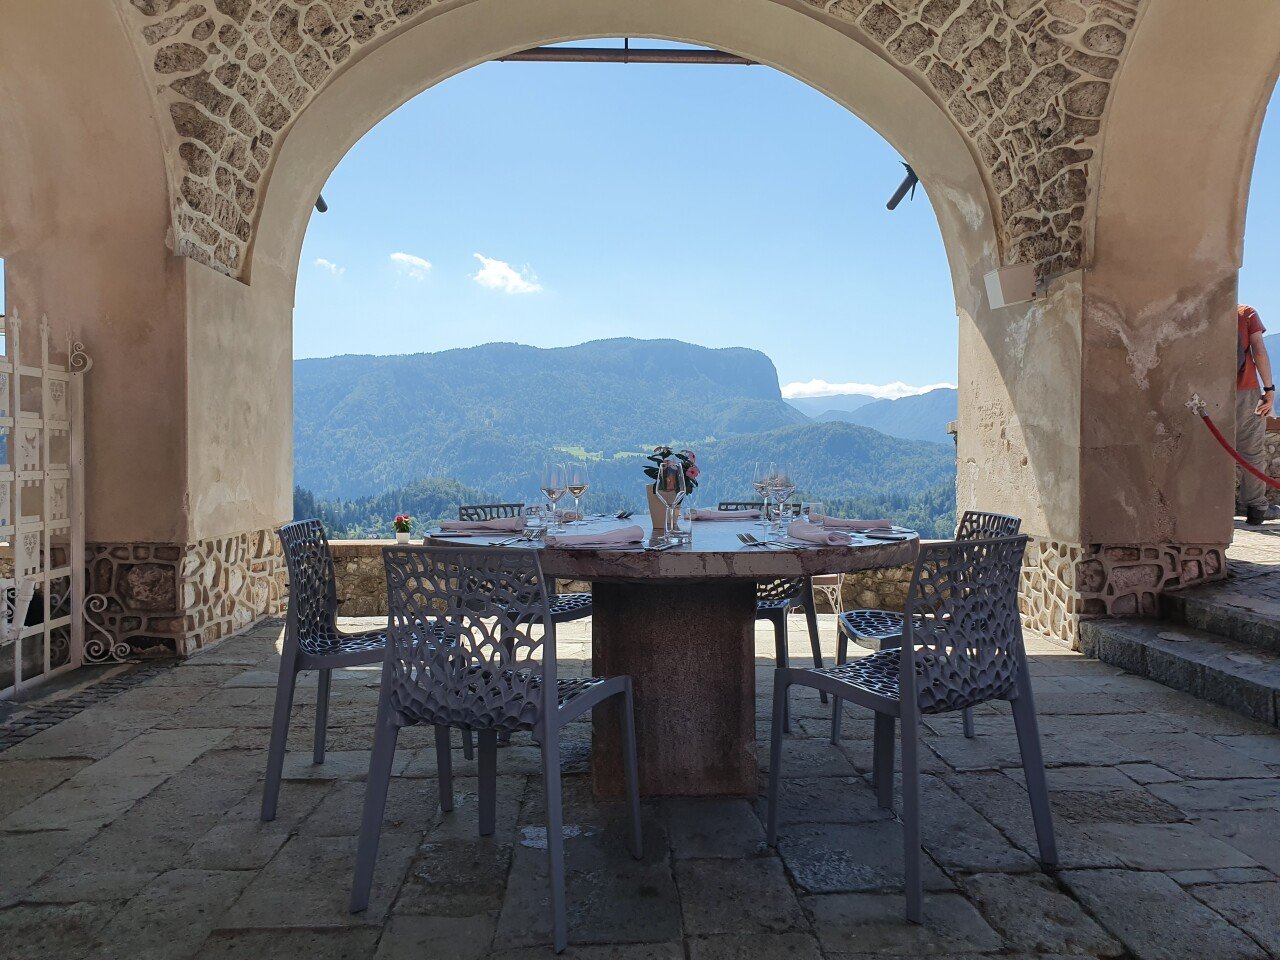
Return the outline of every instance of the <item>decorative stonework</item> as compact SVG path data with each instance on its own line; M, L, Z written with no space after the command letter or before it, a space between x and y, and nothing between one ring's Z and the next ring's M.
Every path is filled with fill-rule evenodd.
M868 44L934 94L965 135L980 162L993 198L1005 263L1037 263L1043 276L1082 265L1088 181L1110 89L1142 0L807 0L824 15L859 29ZM441 5L425 0L121 0L158 97L172 159L175 251L234 277L242 274L258 216L260 193L289 125L355 52L372 48Z
M1139 0L805 0L841 20L857 23L888 55L932 89L977 152L996 206L1005 263L1037 263L1044 277L1082 266L1087 186L1111 85L1136 20Z
M1032 537L1028 545L1023 568L1019 595L1024 627L1069 646L1073 645L1078 621L1082 610L1081 600L1076 590L1076 566L1083 552L1081 546Z
M1265 457L1265 471L1272 479L1280 479L1280 430L1272 428L1270 424L1278 422L1272 419L1268 425L1268 430L1265 435L1264 445ZM1280 504L1280 489L1268 486L1266 491L1269 504ZM1238 487L1240 470L1236 469L1236 482Z
M1147 544L1092 544L1084 546L1032 538L1024 565L1020 595L1025 626L1072 647L1076 645L1076 628L1080 619L1101 616L1158 616L1161 594L1226 576L1225 545Z
M155 543L87 545L88 580L86 605L90 623L85 642L109 643L136 656L186 655L244 628L265 616L278 616L282 611L287 590L285 564L275 531L268 529L184 545Z

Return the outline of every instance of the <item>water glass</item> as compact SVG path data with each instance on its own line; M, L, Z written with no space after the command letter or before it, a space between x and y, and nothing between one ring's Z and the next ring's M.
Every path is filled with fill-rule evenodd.
M658 465L654 491L656 496L666 506L664 528L664 534L670 534L675 528L675 513L676 509L685 496L686 486L683 467L679 460L673 459L664 460Z
M806 522L821 523L825 515L823 502L803 502L801 508L801 513L802 517Z

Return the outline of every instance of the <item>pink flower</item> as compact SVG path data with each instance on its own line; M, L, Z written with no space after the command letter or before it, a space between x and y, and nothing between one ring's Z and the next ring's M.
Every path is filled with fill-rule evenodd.
M696 463L696 454L692 451L687 449L680 451L680 454L688 459L692 463Z
M696 480L700 474L700 469L692 463L684 472L687 479L692 480Z

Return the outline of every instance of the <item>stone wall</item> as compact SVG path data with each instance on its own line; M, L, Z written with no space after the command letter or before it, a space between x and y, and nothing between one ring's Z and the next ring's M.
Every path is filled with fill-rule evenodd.
M1005 263L1039 263L1042 275L1052 275L1083 263L1085 209L1092 164L1112 83L1138 14L1137 0L806 0L815 13L858 33L863 41L933 94L965 136L981 163L998 218ZM171 157L174 251L231 276L242 276L258 219L260 196L281 142L293 120L349 61L444 6L430 0L119 0L155 91Z
M87 545L86 613L90 621L85 643L147 656L188 655L267 616L280 616L288 593L286 571L278 537L269 529L182 545L152 543Z
M1266 462L1265 471L1271 478L1280 480L1280 419L1270 419L1268 425L1268 430L1265 436L1265 458ZM1267 492L1268 501L1272 504L1280 504L1280 489L1268 487ZM1239 476L1239 470L1237 470L1237 484Z
M341 616L385 616L387 611L385 578L380 550L382 545L375 541L331 541ZM843 587L843 610L858 607L901 610L905 602L907 588L911 577L911 567L903 567L859 572L847 575ZM590 592L590 583L565 581L558 585L561 592ZM818 596L818 612L832 612L823 597Z
M1104 616L1158 616L1160 594L1226 576L1225 545L1151 544L1091 544L1082 546L1032 537L1024 565L1020 598L1025 626L1073 648L1077 646L1077 627L1080 619Z

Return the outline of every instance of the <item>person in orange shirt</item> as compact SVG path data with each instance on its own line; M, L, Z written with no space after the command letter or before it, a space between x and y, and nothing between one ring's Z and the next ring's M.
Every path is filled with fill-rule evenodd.
M1249 305L1239 304L1238 311L1237 388L1235 409L1236 429L1236 447L1242 456L1260 470L1265 471L1266 465L1264 444L1267 417L1273 415L1275 392L1270 361L1263 337L1265 329L1256 310ZM1248 524L1256 525L1268 520L1280 520L1280 505L1268 505L1267 488L1263 481L1244 470L1240 470L1240 483L1237 494L1236 515L1244 515Z

